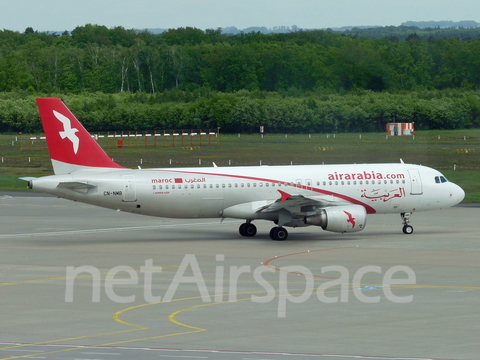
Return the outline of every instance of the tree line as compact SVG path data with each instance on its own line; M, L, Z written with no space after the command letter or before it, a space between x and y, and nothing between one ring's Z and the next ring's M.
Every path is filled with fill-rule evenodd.
M205 90L187 91L173 89L154 94L144 92L107 94L103 93L63 94L49 94L60 97L90 132L189 129L215 129L220 126L222 133L246 133L259 132L259 127L264 125L266 133L328 133L351 132L383 132L387 122L414 122L416 130L445 129L459 129L480 127L480 95L475 90L423 90L399 93L377 92L363 90L335 94L323 91L301 94L243 90L232 93ZM0 132L20 132L33 133L42 132L34 95L18 93L2 93L0 97Z
M252 33L228 36L221 33L221 29L204 31L193 28L172 29L156 36L119 27L109 29L103 26L85 25L61 36L33 32L21 33L6 30L0 31L0 91L26 90L32 92L57 92L68 93L93 92L116 93L125 91L155 93L170 89L193 90L203 87L214 91L231 92L242 90L279 91L294 88L304 92L322 89L333 91L347 91L357 89L385 91L456 88L460 87L476 89L480 87L480 74L478 70L480 55L480 40L465 41L458 38L436 38L429 41L411 34L406 41L393 41L389 38L371 39L320 30L273 34Z
M221 128L224 132L255 131L261 124L270 132L310 132L383 131L385 123L393 121L415 121L417 129L430 129L478 127L480 110L478 91L480 87L480 43L479 39L431 38L425 40L413 33L404 40L388 38L372 39L349 33L339 34L329 31L317 30L265 35L260 33L225 35L220 29L203 31L195 28L170 29L159 36L118 27L109 29L99 25L86 25L58 36L29 30L24 33L0 30L0 132L32 131L40 129L34 96L61 96L91 131L191 128Z

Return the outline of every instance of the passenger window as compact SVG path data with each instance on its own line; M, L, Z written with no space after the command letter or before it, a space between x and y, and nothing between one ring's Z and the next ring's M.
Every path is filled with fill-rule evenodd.
M320 182L318 180L316 184L317 184L318 187L320 184Z
M341 185L344 185L344 181L341 181Z
M244 187L244 183L241 183L241 187Z
M175 185L172 185L172 189L175 189Z
M213 184L210 184L210 188L213 188Z
M222 188L225 188L225 184L222 184Z
M236 184L235 182L234 187L237 188L238 186L237 182Z
M207 188L207 185L205 184L204 183L203 188Z
M231 188L232 186L231 182L230 184L229 182L228 187Z
M199 189L201 187L200 184L197 184L197 189Z
M216 184L216 188L219 188L219 184Z
M366 179L365 184L368 185L369 183L368 179L367 181Z
M350 181L347 181L347 185L350 185Z
M263 187L263 183L259 183L259 186L262 187Z
M153 186L153 190L156 190L156 186L154 184Z
M169 187L170 186L166 185L166 189L169 189Z
M250 187L250 183L247 183L247 187Z
M326 181L323 181L323 186L326 186Z
M268 182L264 184L266 185L264 186L269 187L269 183Z
M329 181L329 185L331 186L332 185L332 181Z
M162 185L159 185L159 189L162 189Z
M356 185L358 183L355 181L353 181L353 185Z
M256 187L256 183L253 183L253 187Z
M338 185L338 181L335 181L335 185Z

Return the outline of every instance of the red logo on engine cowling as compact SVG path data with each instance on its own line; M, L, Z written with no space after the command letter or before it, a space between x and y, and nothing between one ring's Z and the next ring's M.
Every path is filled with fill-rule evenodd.
M352 214L346 211L343 212L348 216L347 222L352 224L352 228L355 228L356 222L355 223L355 219L352 215Z

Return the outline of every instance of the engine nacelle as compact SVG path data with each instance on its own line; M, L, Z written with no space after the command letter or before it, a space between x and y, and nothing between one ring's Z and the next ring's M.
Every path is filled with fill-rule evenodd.
M359 205L346 205L344 206L324 207L319 214L313 216L305 217L304 220L305 224L320 226L324 230L343 233L346 232L357 232L363 230L366 224L366 211L364 207Z

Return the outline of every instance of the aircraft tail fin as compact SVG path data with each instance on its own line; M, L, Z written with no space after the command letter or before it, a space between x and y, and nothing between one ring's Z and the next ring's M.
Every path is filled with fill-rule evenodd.
M80 169L91 168L123 168L111 159L81 124L60 99L56 98L37 98L37 103L55 174L66 174Z

